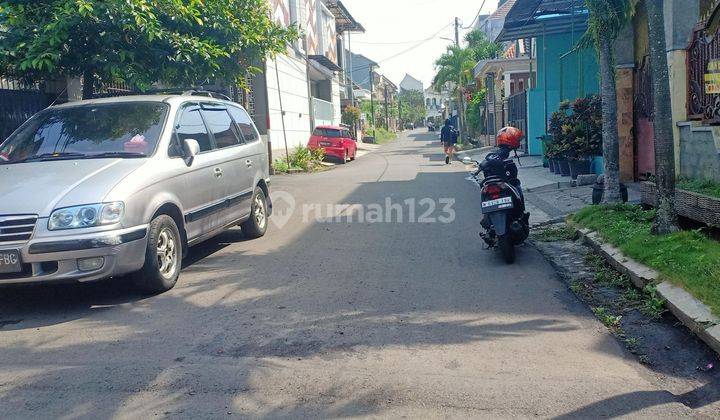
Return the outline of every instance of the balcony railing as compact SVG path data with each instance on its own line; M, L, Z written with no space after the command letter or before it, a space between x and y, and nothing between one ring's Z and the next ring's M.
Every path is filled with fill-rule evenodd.
M334 121L335 117L335 109L334 105L330 102L316 98L312 98L314 117L316 126L323 125L332 125Z

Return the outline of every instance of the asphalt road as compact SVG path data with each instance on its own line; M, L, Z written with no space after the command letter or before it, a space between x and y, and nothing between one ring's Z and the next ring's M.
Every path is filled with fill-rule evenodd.
M671 417L718 414L682 405L674 394L663 389L661 379L624 350L588 310L562 284L540 254L528 245L519 250L518 264L507 267L495 253L482 250L477 237L480 208L477 186L465 180L467 172L461 163L446 166L430 135L417 131L350 164L323 173L274 178L278 213L267 237L247 242L236 229L193 249L177 288L164 295L146 298L134 294L120 279L94 285L0 289L0 418L117 418L340 417L568 417L628 416ZM418 220L433 202L439 205L429 218L450 217L438 200L453 198L454 222ZM397 208L388 216L385 202L404 204L402 222ZM315 220L317 212L322 216L341 214L341 220ZM360 205L327 209L327 204Z

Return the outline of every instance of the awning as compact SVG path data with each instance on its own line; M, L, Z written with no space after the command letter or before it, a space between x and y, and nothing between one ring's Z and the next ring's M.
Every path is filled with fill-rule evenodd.
M503 29L498 37L498 42L515 40L555 34L568 33L574 30L578 34L584 33L587 28L588 12L583 0L527 0L517 2L509 12L506 18Z
M353 32L366 33L365 28L355 20L341 1L333 0L328 0L325 5L335 17L336 25L336 29L338 33L349 32Z
M340 67L324 55L309 55L308 58L320 64L324 67L332 71L342 71L342 68Z

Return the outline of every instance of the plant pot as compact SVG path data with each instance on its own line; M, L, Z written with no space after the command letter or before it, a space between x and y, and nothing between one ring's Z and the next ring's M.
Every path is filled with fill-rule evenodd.
M604 195L604 177L599 177L597 182L593 185L592 201L595 206L601 203ZM621 199L623 203L627 203L629 199L629 195L628 190L626 185L620 182L620 187Z
M559 163L560 171L560 175L563 176L570 176L570 163L568 159L560 159Z
M548 158L549 169L551 173L554 173L555 171L555 160L554 158L550 158L549 160Z
M575 180L578 178L578 175L584 175L590 173L590 161L586 160L569 160L570 168L570 174L572 179Z

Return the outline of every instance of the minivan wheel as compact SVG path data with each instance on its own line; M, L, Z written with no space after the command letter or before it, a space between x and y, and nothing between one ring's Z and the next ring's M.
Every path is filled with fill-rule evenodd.
M182 260L182 245L180 233L174 219L166 215L160 215L150 222L144 267L133 275L133 279L136 286L145 292L154 294L166 292L176 285L181 268Z
M242 231L245 236L251 239L256 239L265 235L268 227L267 199L262 189L256 187L252 200L250 219L241 224Z

